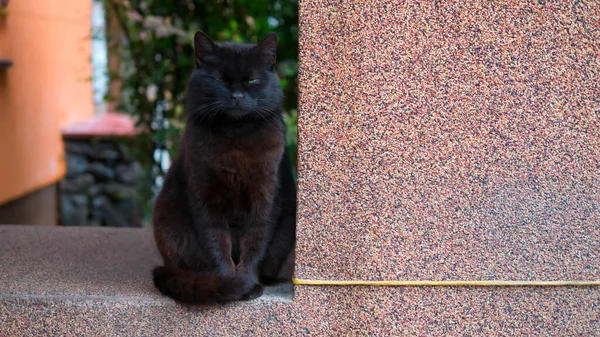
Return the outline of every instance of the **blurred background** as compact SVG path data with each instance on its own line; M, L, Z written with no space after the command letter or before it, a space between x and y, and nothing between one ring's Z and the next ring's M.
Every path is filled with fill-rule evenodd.
M152 202L170 165L170 159L177 150L180 133L185 125L184 110L186 85L193 66L193 34L201 29L217 41L255 42L273 30L279 36L277 69L285 96L284 117L288 128L287 141L292 162L296 162L297 117L298 23L297 0L0 0L0 224L131 227L150 226Z

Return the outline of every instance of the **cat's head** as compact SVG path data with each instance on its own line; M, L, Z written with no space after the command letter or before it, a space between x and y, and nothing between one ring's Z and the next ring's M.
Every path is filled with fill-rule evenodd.
M217 120L268 119L279 113L283 95L280 86L279 79L275 71L277 37L274 33L268 34L259 44L249 44L229 42L221 43L214 43L204 32L197 32L194 39L195 59L196 67L190 79L188 90L188 118L197 122L209 122Z

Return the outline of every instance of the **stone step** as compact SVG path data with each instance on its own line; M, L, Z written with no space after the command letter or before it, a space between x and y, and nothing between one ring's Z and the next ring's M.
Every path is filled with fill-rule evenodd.
M185 308L162 296L153 287L150 275L151 268L161 262L154 244L151 231L147 229L87 227L42 227L6 225L0 227L0 336L62 336L66 335L105 336L171 336L242 335L261 331L260 327L251 323L263 322L263 329L274 315L289 312L292 298L292 284L267 288L263 296L253 301L227 305L223 308L207 307Z
M253 301L216 307L183 307L160 295L151 284L150 269L160 261L149 229L82 227L36 227L11 225L0 227L0 336L287 336L600 336L600 288L593 287L335 287L283 285L267 289L263 296Z

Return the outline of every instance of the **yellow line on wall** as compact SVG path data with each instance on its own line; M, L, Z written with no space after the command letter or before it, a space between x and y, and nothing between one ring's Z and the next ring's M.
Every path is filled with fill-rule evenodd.
M522 281L500 280L472 280L474 281L462 280L434 281L422 280L390 281L350 280L352 281L336 280L320 280L298 279L294 278L293 283L297 285L330 286L392 286L405 287L412 286L423 287L428 286L451 287L496 287L519 286L551 287L556 286L600 286L600 280L592 281L573 281L569 280L549 281Z

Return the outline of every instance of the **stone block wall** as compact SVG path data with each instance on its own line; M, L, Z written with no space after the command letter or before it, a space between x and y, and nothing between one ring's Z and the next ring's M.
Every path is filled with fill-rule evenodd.
M136 162L132 160L127 146L113 140L103 140L99 138L90 138L86 139L69 139L65 140L66 152L67 174L60 184L61 225L71 226L139 227L140 222L136 200L137 186L141 172L141 166Z

